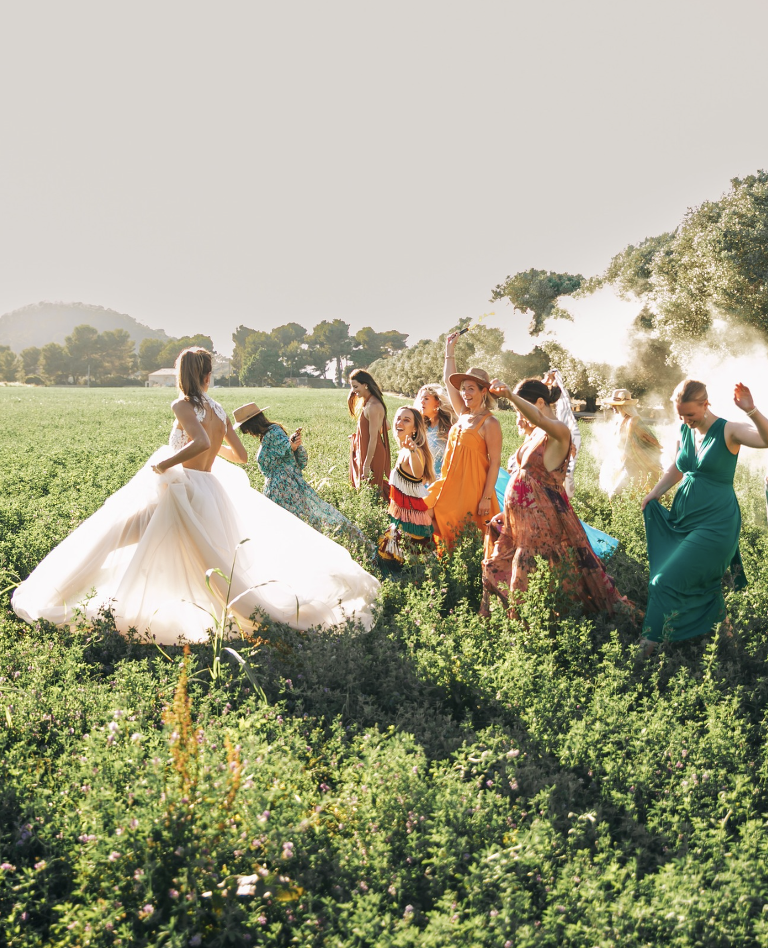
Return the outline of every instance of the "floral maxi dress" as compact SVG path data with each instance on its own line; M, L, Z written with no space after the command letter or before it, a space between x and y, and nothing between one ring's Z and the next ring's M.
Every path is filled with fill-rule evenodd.
M265 478L263 494L268 498L320 532L339 531L364 539L358 528L331 504L323 500L305 480L302 473L308 462L307 452L302 445L293 451L289 437L279 425L273 424L264 434L257 457L258 466Z
M543 463L548 435L537 428L518 450L510 469L511 476L505 493L503 519L500 530L492 523L486 538L483 566L483 601L481 613L488 616L492 594L499 597L514 618L516 593L527 591L529 577L536 569L535 557L543 557L553 566L563 565L559 579L563 590L574 599L582 602L587 610L613 612L618 604L627 602L620 594L593 551L583 528L565 493L564 483L571 455L571 451L556 470L548 471Z

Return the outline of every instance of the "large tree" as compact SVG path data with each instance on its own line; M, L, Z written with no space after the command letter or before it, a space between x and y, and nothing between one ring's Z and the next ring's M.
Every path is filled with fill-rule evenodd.
M383 332L377 332L370 327L364 327L354 335L354 348L352 354L352 359L356 367L367 367L374 361L391 355L405 348L408 334L392 330Z
M50 384L58 384L65 383L72 374L71 357L65 348L57 343L48 343L42 347L40 357L40 371L44 381Z
M210 352L214 351L212 339L208 336L203 334L195 334L197 335L186 336L168 341L160 352L158 357L161 361L161 367L172 367L178 356L184 349L196 346L206 349Z
M143 372L150 373L164 367L160 359L160 355L167 344L167 340L151 338L145 338L139 345L138 361L139 369Z
M15 381L21 366L21 362L14 352L5 344L0 347L0 380L8 382Z
M307 340L309 349L314 353L313 357L315 361L309 364L317 365L319 360L324 359L324 363L335 362L335 379L337 386L342 384L344 362L350 358L355 343L349 332L349 324L337 318L332 321L324 320L314 327L312 334Z
M137 364L134 342L127 330L119 328L114 330L108 330L100 334L98 342L101 355L101 377L111 376L128 377L135 371Z
M622 294L633 294L649 304L653 312L654 331L680 356L690 344L706 336L716 316L726 316L734 324L753 328L768 337L768 173L760 171L754 175L732 179L730 189L718 201L708 201L688 211L676 232L646 239L637 246L630 245L613 259L600 282L613 284Z
M505 282L496 286L492 292L491 301L507 299L516 310L531 315L529 330L530 336L540 335L548 318L571 318L566 312L557 306L558 297L576 292L585 280L580 274L558 273L532 269L507 277Z
M86 323L74 327L72 334L65 338L65 347L70 360L70 372L76 381L88 377L96 377L100 374L102 353L99 341L99 331Z
M34 375L40 374L40 367L41 349L35 346L24 348L20 354L21 366L21 373L24 378Z

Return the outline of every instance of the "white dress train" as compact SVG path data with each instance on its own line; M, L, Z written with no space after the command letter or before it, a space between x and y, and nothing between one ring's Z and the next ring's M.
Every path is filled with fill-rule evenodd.
M177 451L189 440L182 429L173 427L169 446L159 449L124 487L108 498L105 504L58 545L16 590L11 601L17 615L30 623L42 619L59 625L71 623L79 611L92 620L104 606L111 606L119 632L149 633L160 644L171 644L182 639L192 642L205 641L214 621L222 615L230 573L229 610L244 631L259 630L259 613L301 630L316 626L331 626L352 618L369 628L373 622L372 608L380 583L353 560L346 549L318 532L250 486L246 471L217 457L210 473L174 466L160 476L151 467ZM208 403L221 419L227 418L223 408L206 395ZM228 579L212 573L208 589L205 571L218 568Z

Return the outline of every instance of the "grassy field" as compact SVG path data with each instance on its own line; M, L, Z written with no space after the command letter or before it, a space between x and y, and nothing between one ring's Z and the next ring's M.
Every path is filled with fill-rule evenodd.
M211 648L165 655L116 636L108 618L64 631L17 621L4 592L0 640L0 943L16 946L447 946L768 946L768 673L768 547L760 478L740 468L736 485L744 516L742 547L750 586L744 594L727 593L732 628L680 646L665 646L647 662L634 655L639 629L630 621L566 614L543 572L532 587L519 624L497 612L489 622L479 621L479 547L468 539L452 558L419 566L384 584L378 621L368 634L352 628L301 635L279 627L244 648L256 684L232 666L218 684L210 681ZM35 389L0 387L0 564L6 577L25 576L54 545L132 476L169 433L170 391ZM303 424L311 482L375 539L386 518L369 494L355 495L347 484L348 435L354 429L340 391L240 390L214 392L227 409L253 399L289 428ZM609 568L622 591L642 606L648 575L637 496L610 505L596 487L596 465L585 451L577 477L579 515L623 541ZM501 413L506 454L518 445L513 413ZM261 479L253 462L248 471L255 486Z

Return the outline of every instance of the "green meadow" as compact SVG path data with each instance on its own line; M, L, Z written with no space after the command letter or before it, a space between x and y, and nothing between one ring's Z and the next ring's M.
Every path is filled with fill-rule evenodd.
M514 622L498 610L488 622L476 617L480 596L480 543L468 536L449 559L409 563L400 576L384 579L377 622L369 633L351 626L302 634L276 625L237 647L249 669L226 663L219 680L211 680L212 647L161 650L116 635L108 613L92 624L26 626L11 611L9 587L134 474L169 434L172 390L39 388L0 387L0 566L3 575L0 632L0 943L12 946L398 946L491 946L495 948L681 946L768 946L768 541L761 479L742 466L736 484L744 518L742 550L750 586L744 593L726 592L731 625L680 646L665 645L647 661L635 654L640 631L630 618L587 617L570 610L543 568ZM289 429L303 425L310 482L376 540L387 518L370 493L353 494L347 479L348 436L354 430L342 391L219 388L212 393L228 410L253 399ZM597 487L597 465L585 450L578 468L576 508L583 519L622 540L608 567L621 591L642 607L648 576L638 496L610 503ZM512 412L500 412L507 455L519 444ZM254 486L262 484L254 459L247 470Z

